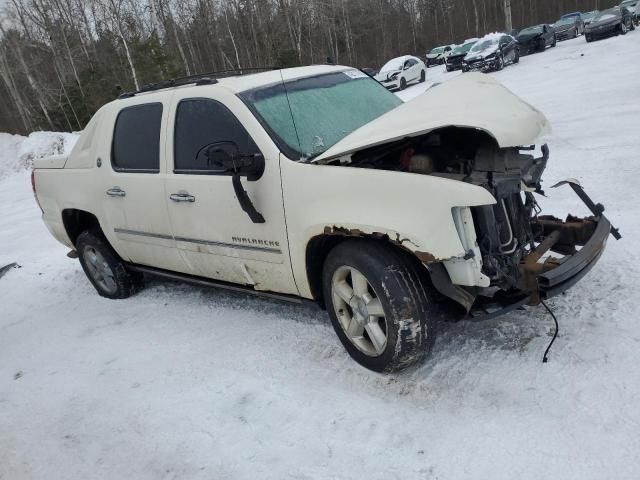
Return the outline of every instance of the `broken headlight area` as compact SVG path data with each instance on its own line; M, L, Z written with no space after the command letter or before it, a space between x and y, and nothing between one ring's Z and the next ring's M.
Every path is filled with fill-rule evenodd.
M535 194L542 194L541 178L549 158L549 150L545 144L537 151L536 147L501 148L485 133L479 130L451 127L416 138L410 138L365 150L352 155L350 165L356 167L395 170L440 177L481 186L490 192L496 200L496 204L471 207L470 212L475 235L477 249L465 248L480 266L483 282L456 282L456 288L461 288L478 300L500 298L502 303L525 299L532 304L567 289L587 272L599 258L612 227L602 213L604 207L594 204L575 181L567 181L593 213L592 217L580 219L570 215L564 220L542 215ZM463 304L468 310L470 306L467 298ZM458 232L464 247L464 237Z

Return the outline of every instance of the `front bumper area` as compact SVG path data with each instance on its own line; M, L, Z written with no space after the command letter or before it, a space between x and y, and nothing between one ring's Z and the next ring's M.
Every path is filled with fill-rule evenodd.
M497 57L493 57L495 58L474 61L470 62L463 62L462 70L465 72L476 71L485 72L497 69Z
M571 29L558 32L557 30L556 33L556 38L559 42L560 41L566 40L570 38L574 38L574 35L575 31L572 27Z
M620 29L620 23L613 24L605 25L591 28L584 33L589 36L593 39L597 39L604 38L616 35Z
M389 90L395 90L400 88L400 78L398 77L397 79L389 80L383 80L379 81L383 86Z
M549 216L542 216L532 221L532 226L539 234L539 244L537 248L524 257L520 265L520 278L518 287L524 292L530 293L529 304L537 304L541 300L558 295L574 285L590 271L600 258L605 248L608 237L612 230L611 224L604 216L579 219L570 215L565 221ZM544 261L540 261L543 255L550 251L564 254L563 258L547 257ZM581 246L579 250L574 247Z

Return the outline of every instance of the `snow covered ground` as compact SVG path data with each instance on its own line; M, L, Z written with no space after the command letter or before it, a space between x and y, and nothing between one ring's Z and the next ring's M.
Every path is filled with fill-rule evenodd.
M324 312L187 285L154 281L139 295L124 301L106 301L95 293L78 265L46 231L32 196L27 172L15 173L15 138L0 136L0 242L0 266L16 260L21 266L0 278L0 478L135 479L334 479L338 478L423 479L640 479L640 324L640 270L638 197L640 105L638 94L640 30L624 36L586 45L584 39L566 41L542 54L530 56L494 76L548 115L555 129L548 139L552 157L544 178L549 197L542 204L550 213L588 213L569 190L547 188L567 176L577 177L596 200L604 202L609 216L625 237L619 243L611 239L603 258L591 273L567 295L549 302L559 317L561 332L546 365L540 361L553 329L550 317L539 307L487 322L442 324L432 357L420 369L385 377L362 369L344 353ZM452 75L430 68L430 81L443 81ZM404 99L420 93L425 84L402 91Z

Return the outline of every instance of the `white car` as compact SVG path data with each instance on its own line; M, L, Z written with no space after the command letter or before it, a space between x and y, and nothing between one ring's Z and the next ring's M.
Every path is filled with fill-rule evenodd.
M405 103L361 71L343 66L309 66L219 79L198 77L157 84L125 95L102 107L87 125L70 155L36 161L32 175L33 189L49 231L76 256L97 293L111 299L127 298L144 286L144 273L260 295L283 301L311 301L327 309L336 332L348 353L359 363L375 371L399 370L426 357L432 344L439 318L457 319L454 307L471 316L489 304L493 315L558 294L579 280L598 260L612 227L600 211L585 219L570 217L565 221L541 214L535 198L549 154L545 146L538 157L528 147L550 129L546 117L488 76L473 73L454 78ZM293 322L289 328L306 328Z
M407 55L401 57L395 58L386 63L375 77L386 89L393 90L404 90L411 82L424 82L426 78L426 66L420 59L414 56Z
M454 44L450 45L436 47L426 54L426 64L427 68L436 65L440 65L445 63L445 57L457 46Z

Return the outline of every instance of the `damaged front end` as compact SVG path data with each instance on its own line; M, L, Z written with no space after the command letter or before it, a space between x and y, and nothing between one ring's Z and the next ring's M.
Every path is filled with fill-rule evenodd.
M536 156L534 147L500 147L482 131L448 127L417 138L408 139L359 152L351 156L351 165L363 168L392 169L444 178L483 187L496 199L495 204L452 209L452 216L466 255L460 258L444 259L438 266L432 261L423 261L430 270L433 282L440 292L463 306L471 316L483 305L493 304L503 313L516 306L527 304L534 305L569 288L589 271L603 252L609 233L620 236L603 215L604 207L593 203L576 181L562 182L569 184L592 211L593 217L579 218L570 215L564 220L542 214L534 195L542 195L541 178L549 158L549 149L544 144ZM480 272L480 276L464 278L464 272Z
M609 233L619 240L620 235L603 214L604 207L593 202L576 180L564 181L554 187L568 183L594 214L588 218L579 218L569 214L565 220L542 214L534 195L544 193L541 188L541 177L549 157L549 149L543 144L540 156L536 157L529 152L534 148L501 148L486 143L477 149L474 161L465 173L434 173L481 186L488 190L498 202L494 205L478 206L470 208L482 258L482 273L489 278L489 287L466 288L474 297L474 306L497 303L499 309L524 304L535 305L568 289L584 276L595 264L604 250ZM472 310L466 303L467 310Z

